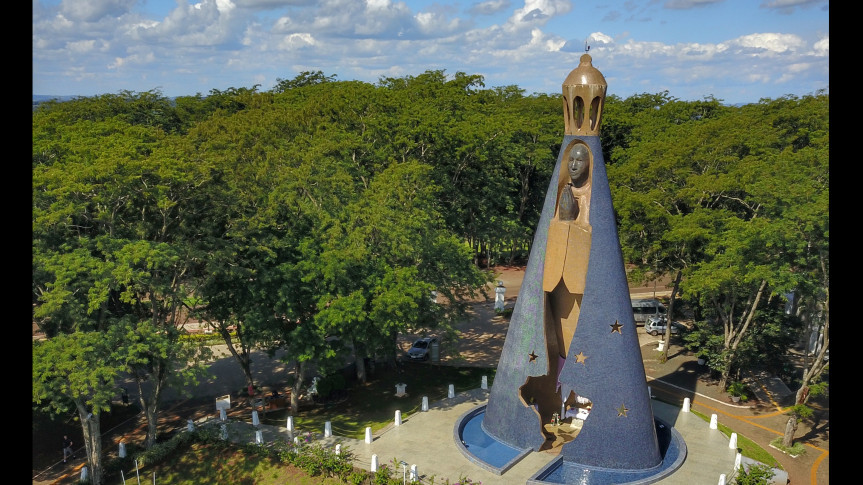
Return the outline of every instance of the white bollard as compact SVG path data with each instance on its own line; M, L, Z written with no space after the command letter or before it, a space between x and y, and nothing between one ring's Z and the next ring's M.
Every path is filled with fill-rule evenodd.
M125 443L121 441L119 444L119 450L118 454L120 458L125 458L126 456L126 450Z
M253 410L252 413L252 424L255 426L259 426L260 424L260 422L258 416L257 410Z
M729 444L729 448L734 449L738 448L737 447L737 434L736 432L732 432L730 437Z
M256 442L257 444L261 444L263 443L262 430L256 430Z
M715 413L711 415L710 423L709 427L711 428L709 429L718 429L718 417Z
M287 419L286 426L288 431L291 435L295 432L294 421L293 416L288 416Z
M655 349L658 351L663 351L664 349L665 341L663 340L659 340L658 343L658 347Z
M726 475L724 474L720 474L718 485L726 485Z
M742 461L742 457L741 453L738 452L735 457L734 470L739 470L741 466Z
M481 389L486 390L488 389L488 385L487 376L482 376L481 387Z
M324 437L330 437L332 436L332 432L331 421L325 421Z
M293 440L295 445L299 445L299 436L295 436Z
M396 426L400 426L402 423L401 415L401 411L400 410L396 410L395 412L394 425Z
M375 453L371 457L371 462L370 471L373 473L378 471L378 457Z
M452 398L455 397L454 389L454 385L452 384L450 384L448 390L448 398Z
M687 413L690 412L690 398L686 397L688 398L684 398L683 404L682 411Z
M365 443L370 444L371 444L373 440L372 433L372 428L370 427L366 427L365 436Z
M429 410L428 399L428 397L427 396L423 396L422 401L422 411L425 412Z
M226 412L224 408L223 408L219 410L220 412L220 420L222 421L226 421Z
M228 436L227 428L225 424L222 424L221 427L221 439L223 440L227 440Z
M341 449L341 444L336 444L335 447L335 453L336 455L340 455Z
M187 422L187 431L191 432L194 431L194 422L190 419L188 419Z
M418 481L417 465L413 464L410 468L410 472L409 479L413 482Z
M89 481L88 476L88 470L87 466L83 466L81 470L80 477L80 481L85 483Z
M653 397L652 390L650 386L647 386L648 393L648 397L651 399L653 399Z

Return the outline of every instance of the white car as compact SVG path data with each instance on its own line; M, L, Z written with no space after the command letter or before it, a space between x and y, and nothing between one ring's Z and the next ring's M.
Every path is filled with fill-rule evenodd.
M665 316L654 316L647 319L644 326L645 332L653 336L664 335L666 331L666 324L667 320ZM678 335L685 327L678 322L672 322L671 327L671 335Z
M427 338L422 338L415 341L408 351L408 355L411 360L418 360L427 361L429 358L432 345L438 342L437 338L431 337L425 337Z

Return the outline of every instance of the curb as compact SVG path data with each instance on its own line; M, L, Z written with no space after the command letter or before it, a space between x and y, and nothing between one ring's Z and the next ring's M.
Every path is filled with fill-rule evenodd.
M702 398L736 409L754 409L758 407L754 405L741 405L725 402L690 389L685 388L666 382L659 378L655 378L651 376L646 376L648 381L656 381L679 390L683 392L692 393Z

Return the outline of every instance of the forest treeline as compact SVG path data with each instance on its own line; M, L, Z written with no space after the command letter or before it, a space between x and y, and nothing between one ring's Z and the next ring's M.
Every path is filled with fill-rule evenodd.
M452 336L453 324L464 316L468 301L492 279L487 266L525 262L564 134L561 96L525 93L516 86L486 88L482 76L428 71L418 76L380 79L376 84L337 80L320 72L305 72L264 92L255 86L168 99L158 91L127 92L38 104L33 111L33 319L48 338L33 345L33 408L79 414L84 430L93 483L101 481L98 413L108 409L121 375L134 378L150 423L148 446L155 442L161 392L168 386L184 387L202 376L208 349L182 337L184 320L192 315L211 324L227 343L252 384L248 358L253 348L285 349L300 391L306 367L335 368L336 345L350 344L356 352L358 378L365 379L364 357L394 358L398 333L421 330ZM781 365L803 331L817 331L821 353L829 347L829 95L789 96L732 108L709 96L700 101L681 101L663 92L605 99L601 137L624 256L637 278L667 275L675 279L674 297L695 310L696 327L686 339L725 380L740 378L740 370L755 365ZM801 392L823 375L823 359L800 378Z

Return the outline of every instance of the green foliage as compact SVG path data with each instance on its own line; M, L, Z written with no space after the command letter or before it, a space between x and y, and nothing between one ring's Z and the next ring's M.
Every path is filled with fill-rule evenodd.
M393 471L385 464L381 464L376 472L375 471L372 477L372 485L391 485L393 481Z
M196 333L194 334L188 334L180 335L179 340L192 342L201 345L211 345L223 342L223 336L213 333ZM237 338L237 332L230 332L229 335L233 338Z
M197 430L192 432L180 432L168 440L156 444L136 455L134 457L140 467L157 465L162 462L171 455L177 453L194 441L212 439L213 430L199 431Z
M344 390L346 387L346 380L343 374L339 372L322 377L318 382L317 387L318 394L323 398L330 396L334 392Z
M608 173L619 224L619 233L625 259L637 266L635 273L681 275L681 296L696 312L696 321L709 321L690 336L693 350L707 354L711 367L725 378L734 377L740 368L758 366L779 367L800 327L778 315L785 294L793 290L813 316L825 304L829 279L829 217L828 207L829 97L823 93L802 98L789 97L736 108L721 107L715 99L697 103L678 102L666 94L634 96L625 100L608 99L604 128L610 132Z
M684 345L687 349L706 359L708 367L716 371L727 375L734 379L742 378L741 369L761 368L772 369L777 372L790 360L786 350L795 344L801 327L799 320L786 314L776 305L757 310L755 317L759 324L741 336L736 352L730 352L725 343L724 328L712 308L705 309L701 314L708 319L695 321L691 329L683 335Z
M506 318L510 318L513 312L513 308L505 308L503 309L495 309L495 313L500 316L502 316Z
M735 477L735 485L771 485L774 474L775 474L769 466L762 464L749 465L748 469L742 465L741 465Z
M60 414L64 414L74 410L80 413L89 411L95 415L110 411L110 404L117 391L115 380L125 368L122 362L112 355L114 341L97 332L79 332L71 334L62 334L48 340L34 340L32 344L32 402L42 410Z
M795 418L799 422L806 419L812 417L813 413L813 409L808 406L804 404L796 404L786 409L786 414Z
M272 91L276 93L281 93L291 89L294 89L306 86L328 82L333 82L337 76L333 75L325 76L322 71L318 70L319 71L303 71L291 80L285 80L281 78L276 78L276 84L273 88Z
M732 381L728 386L726 390L731 396L739 397L740 399L744 401L748 400L748 396L747 394L748 390L746 385L741 381Z

